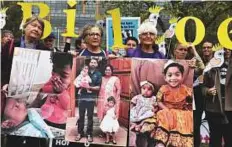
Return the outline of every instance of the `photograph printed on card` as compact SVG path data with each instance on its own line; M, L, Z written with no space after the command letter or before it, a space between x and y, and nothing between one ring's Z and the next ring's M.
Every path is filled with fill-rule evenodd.
M127 145L128 127L129 121L128 117L129 111L129 90L131 59L127 58L119 58L111 59L99 57L77 57L76 62L76 74L75 79L73 82L76 88L75 90L76 102L75 117L71 117L67 119L67 123L65 139L71 142L88 143L96 145L102 145L125 146Z
M192 88L193 78L193 69L188 66L188 60L171 60L149 59L143 59L135 58L132 59L131 76L131 89L132 87L130 106L130 129L129 142L130 146L141 146L145 144L155 146L155 145L166 146L170 145L175 146L181 146L183 143L189 147L193 146L193 114L192 110L193 92Z
M72 67L73 57L71 54L55 52L34 50L23 48L15 48L11 74L6 100L1 123L2 134L37 137L48 138L64 138L67 117L72 115L71 102L71 94L70 89L72 86L71 82L72 78Z

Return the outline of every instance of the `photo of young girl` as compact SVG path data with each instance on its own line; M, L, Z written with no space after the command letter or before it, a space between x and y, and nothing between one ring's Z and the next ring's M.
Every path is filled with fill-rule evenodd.
M47 124L52 127L53 127L54 133L57 133L56 128L61 130L57 132L62 132L64 133L59 133L55 136L57 137L61 137L65 135L64 132L66 126L66 122L68 115L68 110L70 110L71 96L70 98L69 90L71 82L72 62L72 55L68 54L60 53L52 53L51 59L53 64L53 68L52 70L51 77L45 85L40 89L40 93L44 93L48 95L44 98L44 102L41 106L37 104L36 103L38 99L37 99L32 103L30 107L40 107L42 116ZM62 60L59 59L64 59Z
M161 87L156 95L157 99L158 105L161 110L157 112L157 127L154 131L154 138L159 146L180 146L193 147L193 115L192 110L193 90L184 84L182 83L183 79L184 67L180 64L171 60L169 60L164 66L164 72L165 80L167 84L162 86Z
M171 146L177 147L182 146L190 147L193 146L193 118L192 105L193 97L192 93L193 73L193 69L188 67L188 62L185 60L161 60L139 59L132 59L131 80L131 97L132 95L130 111L130 132L129 137L130 141L129 146L143 147L154 146L160 147ZM149 101L146 106L144 100ZM146 96L144 93L150 94ZM145 92L146 88L148 92Z
M117 144L115 134L118 130L119 128L119 124L117 119L119 119L116 116L116 111L115 106L116 102L114 97L112 96L108 98L107 101L108 102L106 106L105 104L104 111L105 109L104 114L104 116L102 121L101 122L100 127L102 131L106 134L106 139L105 143L108 144L109 144L111 135L112 137L112 142L113 144Z

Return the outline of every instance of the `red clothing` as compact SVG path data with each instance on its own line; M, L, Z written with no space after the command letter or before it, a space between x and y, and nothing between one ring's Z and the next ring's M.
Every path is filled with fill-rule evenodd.
M70 97L69 93L67 89L58 94L55 93L53 89L53 85L51 81L51 79L54 77L51 77L49 81L42 87L42 92L44 93L48 93L47 99L46 100L44 104L42 105L41 110L41 111L43 118L50 122L58 124L65 124L67 119L68 113L69 108L70 110Z
M193 116L191 100L192 98L192 88L190 88L183 84L181 84L178 89L173 89L168 85L162 85L156 96L158 102L162 102L168 109L163 109L157 112L157 120L158 128L157 126L155 130L155 134L153 134L153 137L157 140L161 142L166 146L177 146L192 147L193 145Z

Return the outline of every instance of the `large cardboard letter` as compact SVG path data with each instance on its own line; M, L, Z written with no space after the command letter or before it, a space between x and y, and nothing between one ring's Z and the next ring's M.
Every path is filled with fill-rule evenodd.
M115 49L125 48L125 46L122 41L123 40L122 37L121 25L120 10L121 9L117 8L112 10L107 11L107 13L111 14L112 18L113 31L114 37L114 45L112 47L113 51Z
M191 43L194 45L198 45L203 39L205 35L205 29L204 25L201 20L195 17L188 16L190 17L185 17L183 18L179 21L178 22L176 26L175 33L177 38L180 43L187 45L188 43L187 41L186 43L185 34L185 27L186 23L189 19L193 19L191 20L195 21L196 27L196 35L195 40Z
M66 23L66 32L61 34L63 35L61 36L68 37L77 37L80 35L75 34L75 23L76 13L76 9L66 9L68 10L63 10L63 12L67 14ZM72 6L76 5L76 1L72 0L70 0L66 3L71 7L74 7Z
M220 25L217 32L218 39L220 43L222 46L231 50L232 50L232 40L230 40L230 38L228 34L228 26L231 21L232 23L232 18L227 18L229 19L224 20ZM232 33L232 30L229 32Z

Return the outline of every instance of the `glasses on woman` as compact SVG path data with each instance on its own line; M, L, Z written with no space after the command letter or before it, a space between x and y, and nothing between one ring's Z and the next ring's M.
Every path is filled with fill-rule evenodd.
M96 37L101 37L101 34L97 33L89 33L88 35L91 37L98 36Z
M146 36L150 35L151 36L155 36L155 34L151 32L146 32L141 34L143 35L141 36Z

